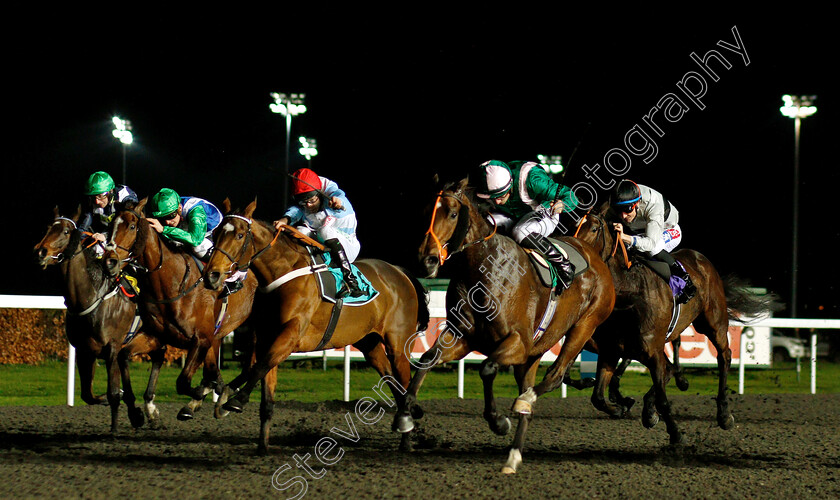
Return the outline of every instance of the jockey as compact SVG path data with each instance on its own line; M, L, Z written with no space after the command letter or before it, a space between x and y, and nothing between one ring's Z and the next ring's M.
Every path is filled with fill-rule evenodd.
M686 270L681 267L670 253L681 242L682 234L679 224L679 212L663 195L647 186L637 184L630 180L624 179L617 184L611 199L612 208L620 217L623 223L614 223L614 227L620 237L628 247L652 259L668 264L671 274L685 281L685 287L676 299L678 303L686 303L696 294L696 288ZM662 276L666 281L670 281L670 276Z
M360 249L360 244L356 236L357 220L352 206L344 193L335 182L320 176L308 168L302 168L293 173L293 194L297 205L290 206L282 217L273 223L276 229L282 231L284 225L302 226L303 232L313 235L327 247L334 263L341 269L345 284L337 294L340 298L348 294L352 297L360 297L363 293L350 265L358 256Z
M135 203L139 201L135 192L126 185L117 185L109 174L103 171L99 171L92 174L87 181L84 192L88 200L88 208L79 221L78 230L85 232L92 232L91 238L102 244L106 243L108 227L115 214L125 202L131 201ZM98 257L102 255L104 250L101 244L95 246Z
M177 246L187 246L199 260L206 262L213 250L212 232L221 223L222 217L221 211L209 201L196 197L180 197L177 192L169 188L164 188L152 197L152 218L147 218L152 228ZM247 273L243 271L238 271L226 280L228 287L228 292L232 293L241 288Z
M554 266L563 288L568 288L571 284L574 274L574 267L567 257L547 239L555 230L559 222L559 214L565 211L570 211L577 207L578 200L570 189L553 181L549 175L538 163L517 161L506 163L495 159L480 164L476 195L481 198L491 200L494 205L488 217L493 219L497 227L512 236L515 241L525 248L540 250Z

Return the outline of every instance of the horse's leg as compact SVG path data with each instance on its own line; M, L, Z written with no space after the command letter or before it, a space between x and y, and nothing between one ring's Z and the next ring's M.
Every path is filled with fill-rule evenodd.
M255 351L257 360L248 372L248 380L222 407L225 411L241 413L248 402L251 393L258 383L273 369L288 358L294 349L295 339L299 338L301 327L299 321L296 317L281 327L280 334L273 338L268 339L258 336ZM269 331L270 324L265 330Z
M681 346L681 336L677 335L671 342L673 354L673 373L676 386L682 391L686 391L689 387L688 381L685 377L684 370L680 363L679 353Z
M514 404L513 411L519 414L519 421L506 464L502 467L501 472L507 474L514 474L522 461L522 451L524 447L525 437L529 423L532 417L532 401L524 405L522 399L524 395L534 393L533 388L537 369L539 365L539 357L534 357L528 359L525 363L514 366L514 374L518 384L520 395ZM559 379L560 384L567 370L563 370Z
M221 374L218 365L217 349L220 348L221 340L214 340L204 353L203 370L203 375L200 384L191 391L192 400L180 410L177 417L180 420L190 420L194 417L194 413L200 409L205 398L209 394L220 384Z
M482 362L479 373L483 384L485 406L483 416L488 423L491 431L500 436L505 435L510 431L511 425L510 419L506 416L498 415L496 405L493 389L493 384L499 368L498 364L488 357Z
M86 404L93 405L108 404L107 400L100 396L94 396L93 391L93 380L96 363L96 356L87 345L81 345L77 348L76 361L77 367L79 374L81 398Z
M596 384L591 397L591 402L595 408L606 413L612 417L619 418L627 416L631 407L635 402L632 398L625 398L621 397L618 387L618 383L617 379L620 379L620 371L626 368L628 363L625 358L616 368L618 358L610 355L600 352L597 363L597 371ZM626 400L630 400L630 406L625 406L622 402ZM609 389L609 397L604 397L608 387Z
M648 406L650 399L649 394L653 394L653 401L659 415L665 422L671 444L678 444L682 442L682 436L671 412L670 404L667 398L666 389L667 381L668 363L663 351L660 350L656 355L651 358L649 367L653 381L653 386L649 392L645 396L645 406Z
M122 346L120 340L115 340L111 348L118 350L117 361L122 382L122 390L123 388L122 400L126 405L128 412L128 416L133 428L141 428L145 420L141 409L136 406L136 400L131 382L130 375L129 359L128 355L129 349ZM131 340L134 341L137 337Z
M149 353L152 363L147 387L144 393L144 412L149 422L149 428L156 429L162 427L160 419L159 411L154 403L155 393L160 371L165 360L166 346L157 342L158 347Z
M717 404L717 421L719 426L726 431L734 426L734 417L731 413L729 406L727 380L731 362L731 352L727 335L728 329L728 321L725 310L719 311L708 311L694 320L695 329L706 336L712 344L717 352L719 382L716 400Z
M242 353L242 360L240 364L241 371L230 383L223 385L214 409L214 414L215 418L222 418L228 416L230 411L224 409L224 406L232 395L249 379L249 371L256 362L255 355L255 346L256 336L253 330L249 330L251 336L247 345L249 350Z
M118 360L119 352L118 342L113 342L107 346L106 366L108 375L107 392L107 397L111 412L111 433L116 434L118 427L118 419L120 400L120 365Z
M258 444L258 454L265 455L268 453L270 428L274 407L274 400L277 377L277 367L276 365L268 371L268 372L262 380L261 387L260 420L261 420L259 441Z
M400 379L394 377L398 361L395 357L393 352L387 352L380 347L382 337L373 333L368 335L353 345L363 354L366 360L380 375L380 382L375 386L374 390L383 397L389 406L401 406L405 396L406 388L410 380L410 376L396 372ZM411 451L410 433L402 433L399 451ZM379 391L384 383L388 385L395 399L392 401ZM403 356L407 364L407 358Z
M631 397L626 397L621 394L620 387L620 382L621 378L632 361L629 357L624 357L614 370L611 378L604 382L609 388L609 401L624 408L624 416L628 415L630 410L635 404L635 399ZM603 391L600 396L603 397Z
M455 336L446 329L439 336L433 346L422 355L419 361L411 361L417 369L410 382L402 405L398 408L393 422L392 429L402 433L407 433L414 429L413 408L417 403L417 395L428 372L434 366L454 360L460 359L467 355L471 350L467 343L462 336Z

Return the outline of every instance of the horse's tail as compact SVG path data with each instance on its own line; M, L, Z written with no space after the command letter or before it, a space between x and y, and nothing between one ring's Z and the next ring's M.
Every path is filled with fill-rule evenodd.
M744 279L732 274L723 278L723 284L726 300L727 308L730 320L742 321L742 317L755 317L765 315L783 309L784 305L780 302L779 298L775 293L771 293L764 295L759 295L752 291L748 282Z
M425 288L413 274L405 268L399 266L395 266L411 281L417 296L418 304L417 331L422 331L426 329L429 323L430 317L430 313L428 305L429 297Z

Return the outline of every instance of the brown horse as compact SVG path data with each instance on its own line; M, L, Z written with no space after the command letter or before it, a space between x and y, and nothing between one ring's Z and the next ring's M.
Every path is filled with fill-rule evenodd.
M514 473L521 462L521 453L533 405L538 397L560 386L568 369L598 326L609 316L614 304L615 295L609 270L597 252L589 245L572 238L560 239L578 251L586 263L586 268L560 296L552 319L541 336L536 333L554 292L543 285L526 252L509 237L495 234L495 230L481 214L471 193L467 188L467 179L443 186L432 208L432 222L419 251L419 258L433 277L449 255L458 254L446 295L447 325L435 343L419 360L419 366L411 381L405 401L395 417L394 427L405 434L414 428L411 412L424 377L433 366L462 358L472 351L477 351L487 356L480 369L485 398L484 416L493 432L504 436L511 427L509 419L497 414L492 385L499 366L513 366L520 394L514 405L514 412L520 415L517 432L503 473ZM540 383L534 386L539 361L546 351L559 342L561 338L565 339L559 354Z
M167 241L152 229L144 214L147 198L135 206L127 203L126 208L116 214L111 224L110 237L106 246L105 265L111 275L116 275L127 263L140 270L140 294L142 317L146 326L160 342L187 350L186 362L176 382L177 394L192 396L192 401L178 412L178 420L190 420L207 395L215 389L220 394L224 386L217 362L222 339L246 320L250 314L258 281L252 274L247 277L242 289L226 298L219 292L209 290L203 287L200 265L187 251L172 249ZM202 361L204 365L202 381L197 388L190 387L192 378ZM216 416L221 416L218 402Z
M228 410L241 412L256 384L264 377L260 410L261 422L258 451L265 454L268 450L269 430L273 408L277 366L292 353L337 348L352 345L361 351L367 361L383 376L376 389L387 383L398 402L402 401L404 390L410 379L410 364L408 359L415 332L428 326L429 314L422 285L403 270L384 261L373 259L359 259L355 263L379 294L374 299L361 305L343 307L331 338L325 335L333 308L333 303L321 299L317 285L308 248L290 233L302 235L288 225L279 235L273 226L252 218L257 200L250 203L243 212L232 213L227 199L224 205L225 216L214 236L214 251L205 270L205 281L208 287L219 288L227 274L238 269L252 269L262 287L270 287L274 290L258 298L252 318L257 337L255 363L248 381L223 407ZM383 393L379 393L390 405L394 404ZM310 245L321 246L317 241L310 240Z
M665 420L671 444L681 443L682 436L672 415L665 388L671 376L677 373L664 353L674 303L670 286L648 267L621 252L615 255L616 241L610 229L611 211L607 203L598 212L586 215L580 223L577 234L578 238L594 246L608 264L615 284L617 297L615 311L593 336L593 350L599 353L596 383L592 398L595 407L613 416L625 416L632 403L631 399L620 396L606 400L603 394L609 384L611 392L618 385L610 383L620 358L636 359L647 367L654 385L644 396L643 425L651 429L661 418ZM744 287L722 279L710 261L694 250L684 249L674 252L674 257L685 266L698 290L694 298L681 306L673 334L677 336L693 322L695 330L709 338L717 353L719 385L717 396L717 422L722 429L730 429L734 424L727 397L727 377L731 361L731 352L727 335L729 319L739 319L739 314L750 315L768 312L770 302L754 296Z
M139 331L124 347L123 342L133 326L137 333L139 326L134 324L136 306L121 290L115 280L105 276L101 263L92 250L82 245L81 233L77 228L81 208L71 217L62 217L56 206L54 212L55 218L42 239L34 248L37 261L44 269L52 265L58 265L62 274L66 307L66 332L69 342L76 348L82 400L89 405L104 404L103 397L93 395L93 379L97 358L105 360L108 373L107 402L111 408L111 432L116 432L120 399L120 377L122 377L123 399L127 406L129 419L135 428L144 424L143 411L136 407L130 379L128 361L133 355L149 353L153 361L149 384L144 397L144 409L149 419L150 426L156 427L158 414L152 402L158 373L164 358L165 347L150 349L147 336Z

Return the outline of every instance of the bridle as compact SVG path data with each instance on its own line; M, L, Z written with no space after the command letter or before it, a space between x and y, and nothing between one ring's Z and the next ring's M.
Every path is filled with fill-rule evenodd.
M497 230L495 219L493 219L493 229L489 235L464 245L464 241L469 230L469 207L459 195L440 191L437 195L432 213L430 226L426 234L431 236L439 252L439 260L441 265L453 255L464 250L469 247L477 244L485 242L495 235ZM451 198L457 201L460 205L457 223L449 242L442 243L434 231L434 226L437 210L440 204L441 198ZM456 242L451 245L456 249L450 253L447 247L451 243L454 236Z
M606 235L606 230L607 223L601 215L591 214L589 210L581 219L573 236L577 238L581 228L587 217L592 217L600 221L601 225L600 231L603 242L603 247L605 250L608 246ZM609 261L616 254L618 246L620 245L625 259L626 265L628 269L632 266L625 246L623 240L620 238L616 237L612 252L605 262Z
M160 260L157 266L151 270L138 263L132 249L124 247L116 243L116 231L111 236L111 240L106 247L109 250L115 251L120 250L124 251L126 254L126 258L120 261L134 268L148 273L160 270L163 266L164 260L162 248L163 243L159 234L157 236ZM141 214L133 210L124 210L136 216L139 223L145 219ZM135 245L136 243L136 235L135 237Z
M214 244L213 252L218 251L228 259L231 263L229 270L225 273L229 275L236 270L247 271L254 261L274 245L282 231L278 230L270 243L258 251L256 251L244 265L240 265L239 260L243 258L247 250L254 242L254 238L252 230L253 223L253 219L237 214L228 214L223 217L222 221L229 218L239 219L247 223L247 229L242 246L235 257L220 247ZM319 242L295 229L293 226L285 225L282 230L290 232L293 236L318 249L324 251L325 247Z

